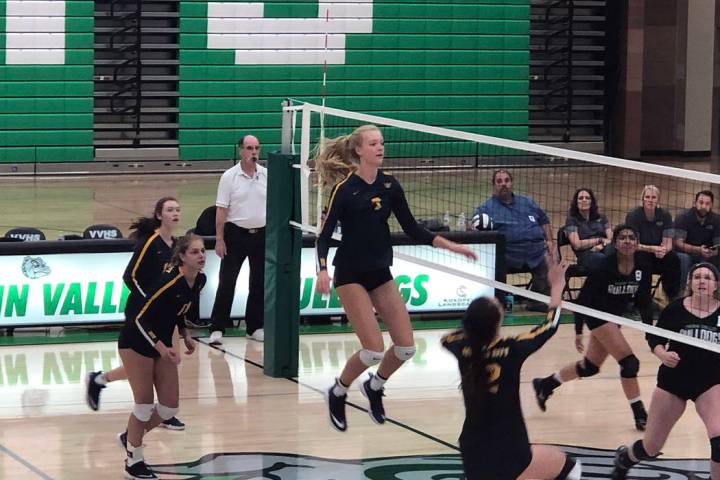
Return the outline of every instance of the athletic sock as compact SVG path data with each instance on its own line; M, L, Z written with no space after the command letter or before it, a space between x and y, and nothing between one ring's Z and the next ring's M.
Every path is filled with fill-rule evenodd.
M562 382L559 379L559 372L549 376L542 379L543 388L551 392L555 389L560 386Z
M333 395L338 396L342 396L346 395L348 390L349 386L344 385L340 380L339 378L336 378L335 384L332 390Z
M370 383L370 388L375 391L378 391L382 389L387 380L387 379L382 377L379 373L376 373L376 374L372 376Z
M93 381L99 385L105 385L109 382L106 376L106 373L102 372L101 373L95 376Z

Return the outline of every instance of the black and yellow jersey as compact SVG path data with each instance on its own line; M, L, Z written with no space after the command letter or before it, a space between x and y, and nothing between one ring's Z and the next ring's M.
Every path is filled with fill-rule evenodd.
M137 245L123 275L124 282L130 291L125 309L127 319L132 319L145 302L148 291L165 269L169 267L174 246L167 245L157 230L144 241L140 241Z
M499 446L505 443L520 444L527 443L527 433L522 412L519 393L520 375L521 367L526 359L552 337L557 329L560 313L560 308L549 310L545 321L528 332L517 336L499 338L485 348L480 355L474 355L473 350L463 330L458 330L447 335L441 341L443 346L456 357L461 375L463 379L473 364L479 362L489 375L487 384L474 387L463 386L463 392L466 414L461 440L473 443L493 443Z
M133 325L129 327L136 329L149 345L153 348L159 339L168 346L172 347L172 337L175 326L182 332L185 328L185 317L199 300L200 292L206 282L206 277L203 273L199 273L192 287L187 282L183 274L182 267L172 267L163 272L148 293L147 299L133 320Z
M318 269L327 269L327 258L330 239L339 220L342 230L342 240L332 263L337 267L344 267L357 271L370 271L392 266L393 256L388 218L392 212L406 234L422 244L431 244L435 236L426 229L418 225L410 210L403 190L396 178L379 170L375 181L370 185L354 172L333 187L329 200L326 217L317 240L317 253Z

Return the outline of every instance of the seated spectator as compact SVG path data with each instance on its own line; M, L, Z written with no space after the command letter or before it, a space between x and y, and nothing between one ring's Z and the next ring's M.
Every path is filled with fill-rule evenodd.
M582 188L576 191L571 202L564 229L570 244L577 258L577 263L591 270L595 269L612 250L611 241L612 230L606 217L599 213L597 202L592 189Z
M673 251L673 241L674 233L672 217L668 211L658 206L660 199L660 191L655 185L646 185L642 192L642 205L629 211L624 222L639 232L639 255L643 262L652 266L652 272L661 274L663 289L670 302L680 294L681 278L680 259L677 252Z
M675 244L681 264L681 285L684 285L691 266L702 261L709 262L718 267L718 246L720 242L720 217L712 211L714 196L710 190L704 190L696 193L694 207L679 213L675 221Z
M545 259L546 252L554 252L554 240L547 215L531 198L513 193L513 177L507 170L501 169L494 172L492 180L494 194L475 210L475 215L488 214L494 225L494 230L504 235L506 241L505 260L509 273L530 272L532 276L531 290L548 295L549 289ZM546 303L529 301L526 309L534 311L547 311Z

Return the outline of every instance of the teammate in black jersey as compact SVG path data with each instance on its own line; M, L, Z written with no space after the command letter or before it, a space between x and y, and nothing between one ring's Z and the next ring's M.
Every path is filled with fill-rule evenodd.
M327 269L327 259L330 238L339 221L342 228L342 240L333 262L335 269L333 282L346 314L363 347L349 359L334 386L330 387L327 396L331 424L340 431L346 431L345 402L349 385L370 366L380 364L375 375L371 374L361 386L361 392L368 398L370 405L369 413L372 420L380 424L384 423L385 415L382 400L385 381L406 361L414 355L415 351L412 329L408 312L390 272L393 257L388 219L392 212L406 233L420 243L446 249L475 260L475 254L466 247L431 233L417 224L410 211L402 188L395 178L379 170L384 159L384 143L382 134L376 126L368 125L357 128L352 134L328 141L316 159L316 165L324 184L333 184L339 180L332 190L325 220L317 240L318 270L317 289L324 294L330 293L330 279ZM394 345L384 353L383 339L373 308L388 327Z
M173 346L173 334L176 328L183 338L187 355L195 351L195 342L185 331L185 316L199 298L199 294L207 279L201 271L205 263L205 248L202 238L191 234L178 239L169 268L162 274L155 285L148 290L146 301L132 321L125 324L118 340L119 352L132 389L135 405L129 418L126 432L119 435L119 440L126 448L125 477L129 479L152 479L157 478L144 462L142 442L144 435L162 422L175 416L179 406L179 387L177 366L180 362L179 355ZM157 403L154 403L154 389L157 393Z
M626 478L629 469L639 462L657 457L675 424L683 414L688 400L692 401L707 430L711 450L710 479L720 479L720 354L654 335L648 335L647 339L652 351L661 361L657 376L657 386L651 399L647 429L643 439L637 441L630 447L622 446L617 450L612 478L620 480ZM689 274L688 287L689 295L670 303L661 313L657 326L668 330L711 342L716 344L720 343L720 302L718 298L718 285L720 274L712 264L703 262L692 267Z
M619 363L622 388L633 412L636 429L643 431L648 417L641 399L638 381L639 361L617 325L575 312L576 332L576 348L579 353L585 353L585 357L580 361L565 366L558 372L547 377L533 379L533 385L540 410L545 411L547 400L561 383L580 378L589 377L598 373L600 367L610 354ZM613 231L613 244L616 252L608 256L597 269L590 272L583 285L577 302L581 305L612 314L623 315L633 301L638 306L643 323L652 324L651 276L652 272L650 265L641 264L641 255L636 255L639 239L637 232L627 225L618 225ZM583 345L582 335L583 321L592 332L586 350Z
M164 197L156 202L152 217L141 217L131 225L132 237L136 238L137 242L133 255L124 272L123 279L130 292L126 303L125 312L126 321L131 321L145 302L147 291L170 264L174 242L173 234L180 220L180 204L174 197ZM107 372L98 371L89 373L86 379L86 400L91 409L99 410L101 392L109 382L128 379L123 365ZM183 430L186 425L175 417L163 422L161 426L175 430Z
M456 357L459 365L466 415L459 441L466 478L470 480L487 479L499 480L530 479L580 479L581 465L554 446L530 444L522 412L519 393L520 371L525 360L549 340L556 331L559 319L565 268L548 259L551 296L546 321L527 333L512 337L500 337L500 328L505 311L496 299L487 297L475 299L464 315L461 329L443 337L441 344Z

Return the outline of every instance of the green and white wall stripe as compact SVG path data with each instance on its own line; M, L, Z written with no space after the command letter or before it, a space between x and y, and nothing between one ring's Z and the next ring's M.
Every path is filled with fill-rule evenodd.
M86 0L0 0L0 163L89 161L93 159L93 84L94 2Z
M272 0L264 2L187 0L181 2L180 73L180 154L182 159L221 159L233 156L233 145L243 133L256 133L268 150L276 147L280 138L280 101L287 96L317 103L321 102L323 61L327 59L327 102L329 106L520 140L527 140L529 81L529 0L349 0L311 1ZM325 51L325 34L329 43Z

